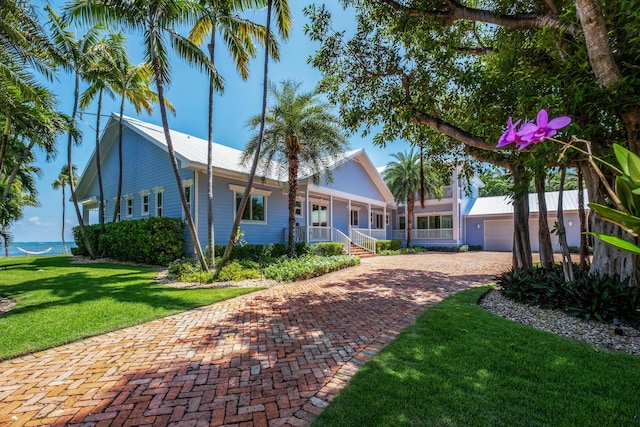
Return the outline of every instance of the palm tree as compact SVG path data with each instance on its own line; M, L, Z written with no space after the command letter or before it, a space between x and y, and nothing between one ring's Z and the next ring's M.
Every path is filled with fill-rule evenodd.
M225 250L221 261L221 265L225 265L230 258L232 249L236 240L236 236L242 216L247 204L260 157L262 141L264 134L265 122L267 105L268 79L268 70L270 46L270 37L267 37L265 44L265 55L263 71L263 92L262 97L261 120L257 143L255 149L254 156L249 176L248 177L243 197L237 209L235 218ZM283 40L287 39L292 24L290 7L287 0L275 0L275 11L279 33ZM267 9L266 34L271 34L271 17L274 4L274 0L267 0Z
M77 185L77 166L73 164L73 173L69 175L69 168L67 163L62 168L62 169L56 180L51 184L54 190L61 188L62 192L62 234L61 234L63 246L63 255L68 253L65 241L65 215L66 205L65 188L72 176Z
M95 26L90 27L84 35L78 38L69 29L69 24L58 15L51 7L47 5L46 9L49 15L49 24L52 37L58 56L57 64L67 71L74 74L74 93L71 119L76 120L79 101L80 80L88 68L96 45L99 41L100 27ZM67 162L70 175L69 186L81 233L85 246L91 258L95 258L93 249L88 238L76 196L73 174L72 151L74 136L69 131L67 142Z
M121 62L121 57L126 56L125 43L124 37L122 33L112 33L107 37L98 42L95 47L95 54L85 73L85 79L89 82L89 86L85 90L80 97L79 104L82 109L86 109L97 96L98 100L96 119L95 140L96 171L98 180L99 198L99 223L103 224L105 219L104 204L104 193L103 189L101 159L99 145L101 126L101 117L103 97L105 93L113 99L115 96L112 87L118 77L118 71L117 64Z
M186 197L171 137L164 97L164 86L170 83L170 67L166 43L168 38L178 54L190 63L207 72L209 76L220 84L220 77L204 53L193 43L177 32L176 28L185 25L193 25L202 10L198 4L188 0L139 0L135 1L125 0L73 0L65 8L71 17L79 18L88 23L117 24L131 30L143 32L146 60L152 65L159 102L163 128L169 156L182 204L198 258L203 270L209 270L198 237L197 232Z
M338 118L331 113L329 105L318 100L315 92L299 93L301 84L288 80L281 83L281 89L274 84L270 84L270 91L274 99L273 105L269 108L265 120L266 124L260 161L260 169L267 174L276 164L282 168L276 172L279 176L287 174L288 182L288 257L294 257L294 233L298 175L300 167L314 175L321 172L329 173L328 167L336 157L347 149L347 143ZM247 161L255 152L260 137L257 133L248 143L243 154L243 161ZM257 128L263 118L259 115L250 119L248 125L253 128Z
M113 218L114 223L117 219L118 213L120 210L120 203L122 190L123 170L123 155L122 151L123 143L123 121L125 101L129 101L139 115L143 109L150 115L152 113L153 103L158 101L158 97L156 93L151 90L151 83L153 78L153 74L149 63L142 63L134 66L130 64L126 55L118 66L118 77L114 84L114 90L120 94L119 124L118 143L118 162L119 166L117 192ZM175 114L175 109L165 97L165 103L170 111Z
M206 12L200 18L192 30L189 39L200 46L209 34L209 42L207 46L211 63L215 67L216 32L220 32L227 47L228 52L233 59L237 69L243 80L248 78L249 68L249 59L256 57L255 38L264 45L266 36L265 27L254 23L237 15L236 12L251 7L255 8L262 7L267 3L263 0L253 0L249 2L245 0L230 0L225 2L218 0L201 0L200 3ZM213 174L212 170L213 150L213 126L214 94L216 90L223 92L224 86L217 87L215 81L211 80L209 85L208 128L207 179L208 186L207 217L208 245L210 249L208 263L211 268L215 269L213 213ZM272 57L278 60L277 44L272 42Z
M383 173L383 177L388 187L398 203L406 202L406 216L407 247L411 247L411 240L413 220L413 215L416 193L426 194L433 197L442 197L442 187L440 181L429 166L424 160L421 155L410 150L409 152L397 153L391 156L396 160L388 164Z

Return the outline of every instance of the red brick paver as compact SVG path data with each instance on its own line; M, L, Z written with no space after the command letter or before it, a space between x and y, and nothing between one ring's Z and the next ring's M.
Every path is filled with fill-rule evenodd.
M485 282L510 266L511 254L481 252L461 254L427 254L364 259L360 266L302 282L278 286L230 300L0 363L0 425L105 426L173 425L178 426L232 425L237 426L299 426L309 424L345 385L358 369L426 309L452 293Z

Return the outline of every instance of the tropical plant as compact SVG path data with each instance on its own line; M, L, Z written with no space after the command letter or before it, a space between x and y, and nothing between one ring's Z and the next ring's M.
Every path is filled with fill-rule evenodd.
M249 67L249 59L256 57L255 39L264 45L266 36L265 27L243 18L237 15L238 12L250 7L255 8L262 7L267 3L263 0L254 0L250 2L243 0L234 0L223 2L216 0L201 0L200 2L205 12L196 23L189 37L197 45L201 45L209 34L209 41L207 47L210 62L215 67L216 32L220 32L226 45L228 53L232 57L238 71L243 80L248 79ZM213 174L212 170L213 152L213 128L214 94L216 90L221 92L225 89L223 85L215 86L223 82L211 79L209 84L208 115L208 126L207 181L208 185L207 200L207 213L208 247L214 246L213 203ZM274 39L270 44L273 59L278 60L277 43ZM210 268L215 269L215 259L213 251L209 251L208 263Z
M434 172L431 166L421 160L421 155L411 150L408 152L392 154L392 156L395 160L387 165L383 173L383 177L389 189L398 203L406 203L406 219L407 247L411 248L411 240L413 224L413 214L415 205L416 193L426 194L432 197L442 197L443 193L442 182ZM421 202L424 208L424 198L421 196Z
M69 175L69 168L67 163L62 168L62 169L56 180L52 182L51 186L54 190L61 189L62 195L62 225L61 236L63 247L63 254L67 254L68 252L65 240L66 205L65 188L71 178L75 179L77 185L77 166L73 164L73 173Z
M286 80L281 83L281 88L271 83L270 90L273 97L273 104L269 108L265 118L265 125L259 168L265 176L272 172L281 177L287 176L288 188L288 256L293 258L295 249L295 215L299 170L312 174L326 173L327 179L331 178L329 167L347 148L347 142L339 118L332 113L329 105L319 100L315 92L300 92L301 83ZM245 163L254 155L262 135L257 132L245 147L242 159ZM248 126L254 129L261 125L262 116L254 116L248 121Z
M56 64L74 75L73 101L71 119L75 122L78 111L80 92L80 82L91 63L95 47L99 41L100 33L100 26L91 26L83 36L77 37L69 28L69 23L60 17L51 7L47 5L46 9L49 16L48 22L52 39L56 49ZM67 156L68 172L70 173L69 186L82 238L90 256L94 259L94 253L86 234L82 215L78 203L75 190L75 180L73 176L72 150L74 138L78 143L80 141L69 131L67 141Z
M229 238L220 264L224 266L229 259L234 246L235 236L236 232L239 228L240 222L250 196L250 190L253 184L260 156L262 142L264 135L264 131L267 106L268 84L268 75L269 53L271 48L270 37L267 37L265 44L265 55L263 73L263 86L261 116L260 129L252 164L245 188L244 194L240 203L236 210L235 220L231 228ZM273 8L275 3L275 11L279 33L282 39L287 39L292 24L291 19L291 14L288 0L267 0L266 34L271 34L271 21Z
M169 39L176 52L189 63L208 73L211 79L219 81L220 77L204 53L193 43L176 30L183 25L193 25L202 12L202 8L195 2L184 0L140 0L132 2L125 0L72 0L65 8L71 17L80 19L85 22L120 25L129 30L142 32L145 58L151 65L154 76L167 148L182 205L199 262L204 270L208 268L182 183L182 179L171 137L164 94L165 85L169 84L171 79L170 66L167 47L167 39Z
M115 98L113 87L119 76L117 65L126 57L125 41L123 33L112 33L103 38L94 46L95 53L87 67L84 77L90 84L79 98L79 105L85 111L97 96L97 106L95 136L96 173L98 182L99 200L98 215L100 224L105 223L105 209L101 159L99 145L101 130L101 118L103 99L105 93L113 99Z

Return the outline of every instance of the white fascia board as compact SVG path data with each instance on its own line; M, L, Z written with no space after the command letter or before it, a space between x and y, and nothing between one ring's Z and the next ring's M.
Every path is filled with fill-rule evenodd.
M357 202L375 205L385 205L390 204L383 200L379 200L361 196L355 195L354 194L337 190L319 186L315 184L309 184L308 188L310 192L315 192L341 199L354 201Z

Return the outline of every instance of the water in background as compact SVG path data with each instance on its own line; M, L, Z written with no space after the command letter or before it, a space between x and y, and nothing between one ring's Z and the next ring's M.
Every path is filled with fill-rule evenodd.
M9 256L25 256L25 253L21 252L17 247L30 251L37 252L47 250L48 248L52 248L50 252L37 256L54 255L60 255L63 251L63 246L62 242L12 242L9 247ZM70 253L70 248L76 244L72 241L66 243L68 252ZM3 244L0 247L0 256L4 257L5 253Z

